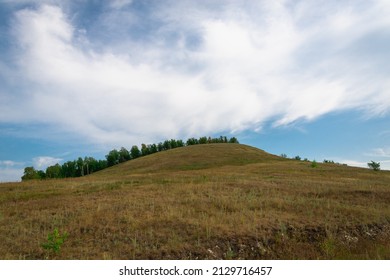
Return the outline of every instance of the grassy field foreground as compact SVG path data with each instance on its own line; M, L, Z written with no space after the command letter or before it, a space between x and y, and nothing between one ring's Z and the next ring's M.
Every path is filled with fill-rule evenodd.
M390 171L376 171L333 164L319 164L281 158L252 147L236 144L211 144L185 147L158 153L124 163L83 178L0 184L0 259L390 259ZM48 242L48 236L57 230L60 235L67 234L62 245L56 253L42 245Z

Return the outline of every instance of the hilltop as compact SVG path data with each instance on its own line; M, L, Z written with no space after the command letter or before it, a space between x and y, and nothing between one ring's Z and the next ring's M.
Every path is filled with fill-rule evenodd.
M102 176L130 175L136 173L153 173L170 172L190 170L196 170L216 168L224 166L241 166L252 163L278 161L283 160L279 157L268 153L264 151L247 145L237 144L220 143L218 144L209 144L195 145L183 147L161 152L126 162L120 165L109 168L100 172L98 176Z
M282 158L253 147L239 144L205 144L177 148L145 156L110 167L90 175L78 178L27 181L0 185L0 235L4 237L0 247L0 259L149 259L338 259L390 259L390 172L383 171L379 172L329 163L313 163ZM55 253L41 246L57 228L59 233L67 233L67 237L59 252Z
M114 149L112 150L106 155L104 160L96 160L95 158L88 156L71 161L68 160L61 165L57 163L54 165L47 167L46 170L37 170L32 166L28 166L24 168L24 175L20 178L24 181L38 179L73 178L86 176L117 164L125 162L156 153L187 146L217 143L231 143L229 144L239 143L236 137L229 138L225 136L221 136L217 138L203 136L198 139L194 138L190 138L185 142L180 139L172 139L157 143L151 144L141 144L141 150L137 145L133 145L130 150L129 150L122 146L120 150Z

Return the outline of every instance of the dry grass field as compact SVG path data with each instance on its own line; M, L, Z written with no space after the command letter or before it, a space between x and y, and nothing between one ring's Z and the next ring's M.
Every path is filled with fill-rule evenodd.
M236 144L210 144L184 147L154 154L124 163L82 178L35 181L0 184L0 259L390 259L390 172L319 163L314 167L308 162L281 158L252 147ZM42 246L56 229L60 235L67 234L62 245L56 252Z

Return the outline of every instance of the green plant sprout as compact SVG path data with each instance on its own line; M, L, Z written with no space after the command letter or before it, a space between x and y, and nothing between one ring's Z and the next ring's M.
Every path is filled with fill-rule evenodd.
M68 236L67 232L66 232L62 234L59 233L58 228L55 228L53 232L54 233L49 233L47 238L47 242L43 243L42 246L43 249L54 252L55 253L59 253L60 250L62 245L67 238Z

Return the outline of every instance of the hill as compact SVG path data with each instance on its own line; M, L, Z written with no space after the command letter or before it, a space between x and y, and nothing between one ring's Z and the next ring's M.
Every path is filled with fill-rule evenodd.
M223 166L240 166L253 163L267 162L280 159L281 158L267 153L262 150L247 145L220 143L218 144L212 144L192 145L157 153L144 157L129 161L117 166L102 171L98 174L105 176L130 175L136 173L152 173L169 172L191 170L197 170L215 168Z
M338 259L390 259L390 172L375 172L371 170L334 164L319 164L281 158L252 147L238 144L209 144L183 147L154 154L123 163L82 178L47 180L32 180L28 182L0 184L0 235L4 238L0 245L0 259L6 259L176 259ZM67 236L60 250L55 252L42 246L57 229L60 235L66 232Z

